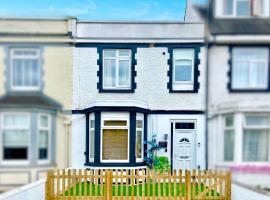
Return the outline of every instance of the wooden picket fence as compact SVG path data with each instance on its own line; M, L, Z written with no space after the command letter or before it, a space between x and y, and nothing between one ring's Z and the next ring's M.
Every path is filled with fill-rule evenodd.
M88 199L101 200L99 199L110 200L140 200L168 199L173 200L202 200L206 199L217 200L231 200L231 172L213 171L212 170L206 171L196 170L183 172L181 170L166 174L155 173L152 171L143 169L137 170L93 170L87 169L81 170L63 170L57 170L49 171L47 175L46 188L46 200L71 200L78 199L83 200Z

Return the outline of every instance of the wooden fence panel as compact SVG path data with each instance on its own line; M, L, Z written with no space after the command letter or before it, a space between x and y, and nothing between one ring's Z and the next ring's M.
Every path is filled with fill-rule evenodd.
M193 171L186 170L184 174L182 170L162 174L147 170L113 170L80 170L69 170L56 170L48 171L45 192L46 196L46 200L73 200L77 199L82 200L90 199L101 200L143 200L147 199L152 200L156 199L191 200L203 200L207 199L216 200L231 200L231 176L230 172L215 171L209 170L210 171L192 170Z

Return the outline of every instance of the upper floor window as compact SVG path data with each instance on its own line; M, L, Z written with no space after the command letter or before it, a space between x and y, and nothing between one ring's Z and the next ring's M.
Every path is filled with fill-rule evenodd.
M235 17L258 17L269 16L269 5L270 5L268 0L228 0L218 1L216 0L217 3L221 3L220 5L218 4L217 8L219 12L222 16Z
M40 88L40 63L39 61L40 53L39 49L18 48L16 49L11 49L10 63L11 69L10 77L11 89L14 90L39 90Z
M131 50L127 49L104 49L103 52L103 89L113 89L122 90L131 89Z
M186 48L181 49L174 49L173 52L173 82L172 89L175 90L193 90L194 88L194 56L195 52L194 49L190 48Z
M234 48L232 52L232 89L241 90L251 90L249 89L258 90L264 90L268 89L268 82L269 74L268 76L269 64L269 52L268 48L242 48Z

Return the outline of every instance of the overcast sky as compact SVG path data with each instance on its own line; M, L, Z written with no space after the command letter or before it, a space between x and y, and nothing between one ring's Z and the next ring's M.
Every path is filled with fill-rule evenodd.
M25 0L0 0L0 17L30 17L55 18L71 16L75 16L79 19L98 20L182 20L184 15L186 0ZM204 3L205 0L192 0L196 3Z

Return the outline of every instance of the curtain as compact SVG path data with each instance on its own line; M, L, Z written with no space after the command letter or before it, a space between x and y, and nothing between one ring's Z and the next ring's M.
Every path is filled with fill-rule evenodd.
M143 140L142 135L142 131L138 131L137 129L136 134L136 158L142 158L142 138Z
M116 62L117 61L113 60L106 59L104 62L104 73L103 77L104 81L103 79L104 83L103 81L105 87L115 87L116 85Z
M105 160L127 160L128 158L128 130L126 129L103 129L102 142L102 159Z
M225 130L224 137L224 160L227 161L233 161L234 159L234 131L232 130Z
M243 146L243 160L246 161L268 161L268 143L269 139L268 138L269 136L268 131L262 130L246 130L244 131Z
M122 86L129 86L130 84L130 61L128 60L119 60L119 71L118 69L119 85Z

